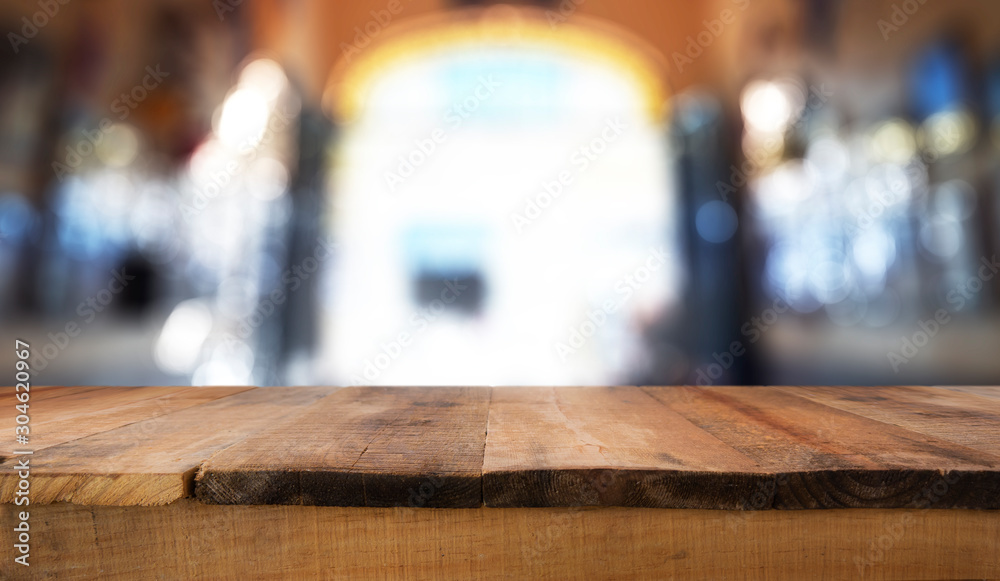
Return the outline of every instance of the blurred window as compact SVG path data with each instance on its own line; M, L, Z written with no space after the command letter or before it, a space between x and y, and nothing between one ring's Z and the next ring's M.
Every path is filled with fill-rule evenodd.
M360 52L334 77L330 100L342 125L333 156L328 225L338 247L325 284L320 352L320 380L343 384L600 384L623 381L649 360L642 341L643 330L662 318L677 302L682 284L669 149L662 124L664 92L660 69L638 44L586 22L549 23L541 12L511 9L462 12L391 37Z

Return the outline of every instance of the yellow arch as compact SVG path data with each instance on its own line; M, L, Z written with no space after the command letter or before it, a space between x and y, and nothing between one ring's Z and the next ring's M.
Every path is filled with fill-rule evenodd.
M669 93L664 57L640 38L615 25L602 20L576 14L562 22L556 12L530 7L496 6L489 8L472 8L453 10L415 18L391 24L354 58L341 57L333 71L324 94L324 103L327 111L339 122L351 122L361 115L370 86L380 73L391 65L432 56L436 53L487 44L506 44L544 48L605 63L629 77L643 96L650 119L655 122L665 118Z

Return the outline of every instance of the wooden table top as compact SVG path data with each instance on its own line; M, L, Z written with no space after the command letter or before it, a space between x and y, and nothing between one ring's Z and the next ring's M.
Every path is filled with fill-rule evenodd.
M463 388L34 387L30 393L30 443L14 445L15 401L12 387L1 390L0 432L10 435L0 450L0 503L15 501L19 463L29 458L32 503L67 502L82 505L163 505L191 496L205 503L437 508L603 506L749 510L847 508L1000 508L1000 387L894 387L635 387ZM31 455L13 455L14 450L32 450Z

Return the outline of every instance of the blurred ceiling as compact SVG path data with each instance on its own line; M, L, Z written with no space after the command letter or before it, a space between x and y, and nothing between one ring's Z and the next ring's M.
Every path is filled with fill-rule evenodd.
M810 53L800 48L822 41L817 29L833 29L833 37L829 40L838 68L860 73L885 70L947 23L956 22L956 32L980 55L991 55L1000 50L1000 36L995 34L996 22L1000 21L1000 2L985 0L714 0L535 0L536 4L547 5L556 19L581 14L602 18L627 28L663 53L669 65L669 81L676 90L702 84L733 97L749 76L803 65ZM165 13L177 15L194 30L194 42L210 44L213 50L197 52L212 61L198 66L231 69L231 60L251 50L265 50L281 60L305 89L308 97L319 101L331 69L364 27L394 7L393 21L467 4L469 0L161 0L150 1L110 0L69 1L51 0L59 9L38 34L56 46L76 41L83 24L106 39L117 76L128 79L149 62L148 31ZM0 30L17 30L22 19L39 11L39 0L5 0L0 7ZM919 17L912 17L886 40L878 22L891 19L896 8L908 2L919 4ZM235 44L223 45L215 32L226 27L238 29L242 38ZM840 25L832 28L826 21L810 26L809 19L833 19ZM723 22L727 10L731 13L730 23ZM693 58L690 67L683 63L684 57Z

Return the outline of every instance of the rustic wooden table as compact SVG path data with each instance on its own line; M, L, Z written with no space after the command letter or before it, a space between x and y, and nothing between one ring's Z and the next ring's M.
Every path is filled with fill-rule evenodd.
M35 388L31 390L29 443L13 443L17 423L13 388L1 391L0 433L11 435L0 449L0 502L6 503L0 536L4 551L0 579L287 579L332 578L413 579L544 578L601 579L937 579L1000 578L1000 388L993 387L343 388ZM30 568L14 563L21 512L28 511Z

